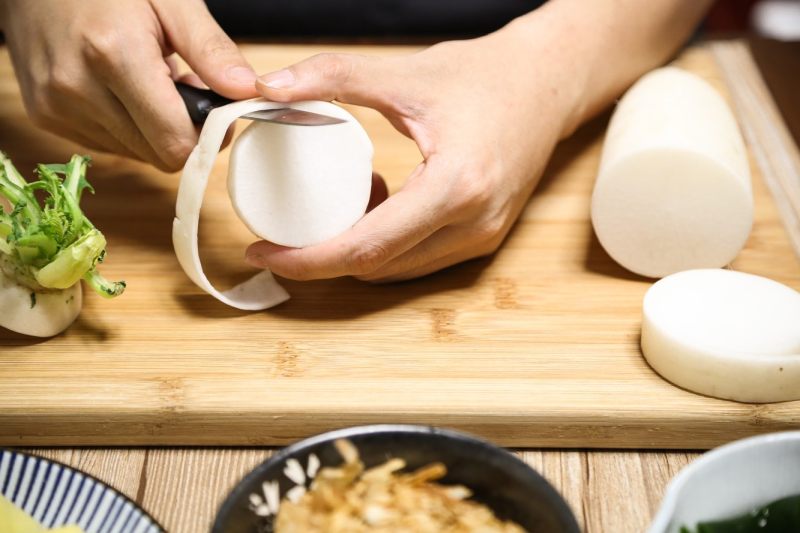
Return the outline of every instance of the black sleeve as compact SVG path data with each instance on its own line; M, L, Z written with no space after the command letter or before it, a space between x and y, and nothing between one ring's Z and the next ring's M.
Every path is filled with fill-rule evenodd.
M430 35L443 36L454 35L463 36L484 34L496 30L514 18L530 11L542 4L544 0L206 0L211 12L226 32L233 36L247 37L296 36L333 36L346 37L369 36L419 36Z

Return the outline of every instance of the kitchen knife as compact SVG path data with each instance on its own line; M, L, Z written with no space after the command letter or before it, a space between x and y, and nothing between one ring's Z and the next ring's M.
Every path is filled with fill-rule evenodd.
M292 125L313 126L331 125L346 122L346 120L325 115L285 107L276 109L255 111L242 116L241 118ZM202 125L212 109L231 103L231 100L220 95L211 90L198 88L181 82L175 82L176 87L186 106L193 123Z

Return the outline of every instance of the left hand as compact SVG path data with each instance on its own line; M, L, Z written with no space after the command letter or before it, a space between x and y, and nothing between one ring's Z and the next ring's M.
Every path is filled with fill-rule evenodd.
M418 277L497 250L528 200L557 141L576 125L572 121L573 92L570 88L570 74L558 58L533 48L522 51L512 25L500 32L474 40L442 43L405 57L377 58L345 54L322 54L261 78L256 86L263 96L272 101L330 100L371 107L382 113L396 129L416 141L423 159L400 191L380 203L349 230L327 242L301 249L288 248L262 241L248 247L247 262L296 281L351 275L363 280L382 282ZM520 62L520 54L537 60ZM382 195L371 203L385 199L385 186Z
M255 73L232 41L216 23L202 0L127 0L123 1L89 0L0 0L0 25L5 35L26 110L34 124L93 149L141 159L167 171L180 170L196 143L198 134L173 83L176 74L173 52L180 54L197 74L183 80L195 84L203 82L216 91L230 98L242 99L255 96Z

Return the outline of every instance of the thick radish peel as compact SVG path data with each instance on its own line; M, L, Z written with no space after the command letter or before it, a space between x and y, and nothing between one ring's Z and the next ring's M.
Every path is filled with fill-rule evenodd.
M239 136L232 150L228 183L232 202L239 217L258 237L287 246L298 247L312 245L334 236L351 226L364 214L370 193L372 145L363 129L346 110L326 102L302 102L289 105L294 108L343 118L348 122L329 126L293 126L254 122ZM173 242L178 260L187 275L202 289L227 305L244 310L264 310L286 301L290 297L267 269L229 290L220 291L211 284L203 270L199 254L198 233L200 210L210 174L227 129L238 118L253 111L279 108L287 105L257 99L233 103L216 109L209 114L197 145L187 161L182 174L173 226Z

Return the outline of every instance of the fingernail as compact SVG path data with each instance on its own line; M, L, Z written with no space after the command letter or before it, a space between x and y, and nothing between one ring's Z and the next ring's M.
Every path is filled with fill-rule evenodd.
M260 77L258 81L267 87L273 89L285 89L290 87L295 84L295 76L289 69L283 69Z
M255 82L256 76L252 69L241 66L234 66L227 69L226 74L227 78L231 81L238 84L252 86Z
M245 258L245 262L251 266L259 268L264 268L265 266L264 261L264 257L260 254L256 252L247 252Z

